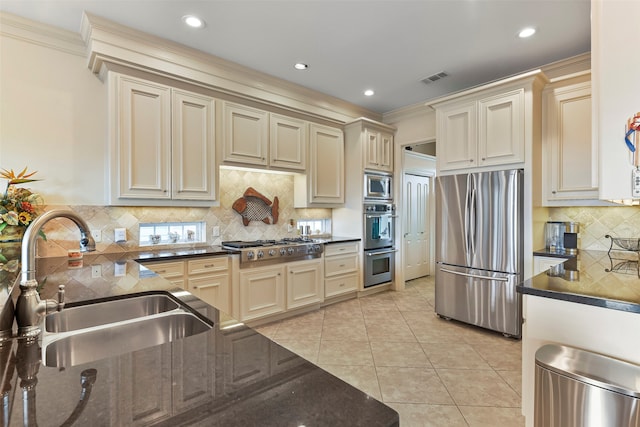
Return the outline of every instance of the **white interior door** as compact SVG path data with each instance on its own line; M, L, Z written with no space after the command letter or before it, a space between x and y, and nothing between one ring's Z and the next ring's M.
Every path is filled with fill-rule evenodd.
M404 268L405 280L410 280L430 274L429 251L430 234L429 229L429 204L431 177L404 173L404 204L402 212L403 230L403 250L405 263Z

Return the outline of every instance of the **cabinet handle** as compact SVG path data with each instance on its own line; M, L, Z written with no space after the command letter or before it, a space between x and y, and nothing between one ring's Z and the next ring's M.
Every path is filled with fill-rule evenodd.
M556 194L556 190L552 190L552 194Z
M208 264L204 265L204 268L211 268L215 266L215 264Z
M475 160L471 159L468 161L472 163L472 162Z
M485 158L484 157L480 160L485 161Z
M213 284L197 286L196 285L195 289L204 289L213 287L217 287L221 285L218 282L217 284Z
M344 287L345 285L345 283L341 283L340 282L339 287Z
M339 267L345 267L345 264L340 264Z
M156 274L161 274L166 273L166 270L160 270L156 271Z

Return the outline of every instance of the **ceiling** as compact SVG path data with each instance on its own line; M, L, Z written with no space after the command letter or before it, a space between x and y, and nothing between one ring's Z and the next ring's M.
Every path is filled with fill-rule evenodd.
M379 1L357 0L199 0L0 0L0 10L73 31L79 32L83 10L127 26L189 46L254 69L336 97L379 113L384 113L528 70L590 51L590 0L389 0ZM187 14L196 14L206 21L206 27L197 30L185 27L181 18ZM538 32L529 39L519 39L517 33L525 26L534 26ZM428 85L420 81L429 76L444 71L450 76ZM292 68L297 61L309 64L308 70L300 71ZM363 91L370 88L376 92L372 97L365 97Z

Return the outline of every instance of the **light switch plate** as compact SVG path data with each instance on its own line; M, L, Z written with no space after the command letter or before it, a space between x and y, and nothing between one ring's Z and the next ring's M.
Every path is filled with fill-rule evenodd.
M117 243L121 243L126 242L126 229L124 228L115 228L114 231L114 241Z

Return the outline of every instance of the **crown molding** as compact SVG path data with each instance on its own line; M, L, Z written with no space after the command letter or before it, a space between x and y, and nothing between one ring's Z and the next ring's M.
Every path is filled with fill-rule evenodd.
M86 47L79 34L66 30L34 21L6 12L0 12L0 35L27 42L44 47L61 51L69 54L86 57Z
M424 116L435 110L432 107L428 106L423 102L403 107L387 112L383 113L383 117L382 121L385 123L396 123L402 120L420 116Z
M160 75L234 96L342 124L362 116L381 121L382 115L336 98L275 77L260 73L254 70L192 48L124 26L95 15L84 13L81 26L81 37L87 46L88 67L98 76L105 65L112 63Z

